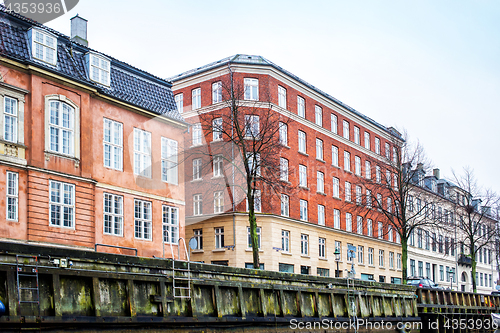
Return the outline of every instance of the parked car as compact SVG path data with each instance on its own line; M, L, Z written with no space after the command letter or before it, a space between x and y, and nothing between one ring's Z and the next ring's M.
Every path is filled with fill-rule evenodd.
M431 280L427 278L412 277L407 279L407 285L412 285L420 288L439 289L443 289L443 287L441 287L437 284L435 283Z
M497 291L493 291L492 290L491 295L495 296L499 296L500 295L500 291L496 290Z

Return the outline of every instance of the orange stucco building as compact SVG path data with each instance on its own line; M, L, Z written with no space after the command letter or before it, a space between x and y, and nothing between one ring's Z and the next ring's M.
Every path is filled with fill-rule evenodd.
M86 36L66 36L14 13L8 13L1 6L0 14L0 156L0 238L16 241L46 243L89 248L105 251L134 254L133 250L109 247L108 245L137 249L139 256L171 257L170 242L175 248L179 238L184 236L184 173L177 154L187 127L176 109L170 83L89 48L85 44ZM86 28L86 21L78 16L72 19L76 26Z

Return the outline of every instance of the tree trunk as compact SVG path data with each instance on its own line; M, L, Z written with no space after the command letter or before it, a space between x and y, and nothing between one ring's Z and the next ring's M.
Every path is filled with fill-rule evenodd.
M473 292L476 293L477 293L477 289L476 272L476 264L475 255L471 255L472 271L471 276L473 288Z
M408 274L407 270L408 262L408 241L406 237L401 237L402 255L402 284L406 285L407 281Z
M250 235L252 248L253 258L253 268L256 269L260 269L259 256L259 248L257 231L257 227L255 211L254 208L253 199L253 197L251 201L249 198L249 215Z

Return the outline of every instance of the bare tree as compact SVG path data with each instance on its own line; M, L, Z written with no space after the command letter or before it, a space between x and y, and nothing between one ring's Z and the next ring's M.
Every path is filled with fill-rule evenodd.
M424 187L424 180L429 164L425 156L423 148L418 142L414 143L408 141L407 135L402 136L397 130L392 129L394 137L389 149L386 147L384 156L368 159L365 168L370 170L363 178L361 185L366 191L365 207L359 208L364 211L367 218L379 218L380 212L386 220L381 231L377 225L377 230L379 237L396 232L396 238L400 241L402 249L402 280L405 285L408 275L407 269L409 240L418 228L430 229L435 227L436 223L434 208L437 201L443 200ZM357 204L360 205L362 201L356 198Z
M217 164L223 166L220 170L220 177L214 177L203 185L207 190L226 190L229 194L233 212L238 210L242 211L247 210L250 229L250 235L253 252L253 268L259 269L259 249L256 216L256 212L261 211L261 207L269 201L265 199L283 192L289 192L293 190L287 182L280 181L281 170L280 161L281 152L284 146L281 141L286 134L285 130L291 120L273 108L269 92L268 82L260 82L260 86L254 86L252 81L244 85L243 77L237 77L229 63L227 75L223 75L214 82L212 88L214 107L208 110L204 109L198 112L199 121L202 132L210 143L189 148L184 158L192 158L198 156L208 156L212 163L207 165Z
M477 263L476 259L478 254L482 252L488 245L495 241L498 234L497 227L497 220L493 214L493 210L498 208L499 198L497 194L489 189L484 189L479 186L473 171L469 168L464 168L463 173L459 175L453 172L454 180L462 193L458 192L454 200L456 208L456 226L462 238L462 246L466 249L471 260L472 269L471 276L473 287L473 292L477 292L476 269Z

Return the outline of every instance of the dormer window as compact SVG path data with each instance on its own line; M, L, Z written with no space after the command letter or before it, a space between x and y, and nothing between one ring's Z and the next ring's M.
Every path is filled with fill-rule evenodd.
M110 61L104 57L91 53L87 53L87 67L89 72L89 76L92 81L99 83L106 86L110 86Z
M32 58L40 60L46 62L52 65L56 65L57 61L57 38L53 35L37 29L31 28L28 33L32 48Z

